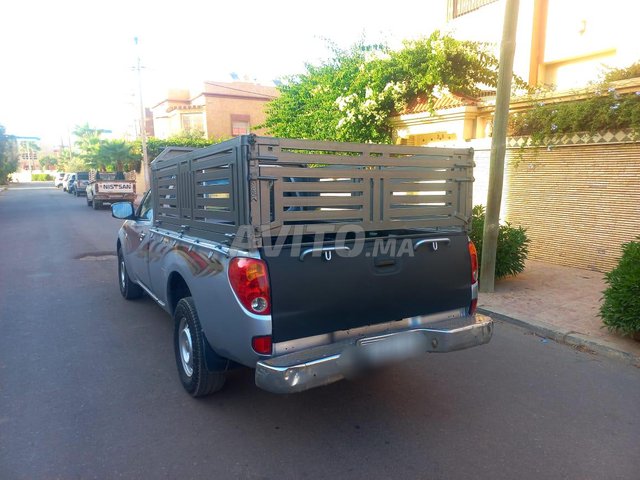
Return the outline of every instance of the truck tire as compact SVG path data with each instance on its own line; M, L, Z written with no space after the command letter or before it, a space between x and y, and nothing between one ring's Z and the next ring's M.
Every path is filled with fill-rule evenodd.
M75 197L78 197L79 196L78 191L77 189L74 189L73 193Z
M118 249L118 280L120 292L125 299L130 300L138 298L142 296L143 290L139 285L131 281L126 268L126 264L121 249Z
M87 206L91 207L93 202L91 200L90 201L88 196L87 194L86 200Z
M95 200L93 200L93 208L94 210L98 210L101 206L101 203Z
M200 397L208 395L220 390L224 385L227 376L222 372L211 372L207 369L205 361L204 342L203 334L194 302L192 297L185 297L178 302L174 315L174 352L181 382L186 391L194 397Z

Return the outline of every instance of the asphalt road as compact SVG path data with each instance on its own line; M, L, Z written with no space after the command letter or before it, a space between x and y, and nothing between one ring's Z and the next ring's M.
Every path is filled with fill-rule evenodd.
M46 186L42 188L13 188L0 194L0 479L80 478L341 479L636 479L640 477L640 370L545 340L512 326L498 323L491 344L464 352L431 355L357 379L294 395L279 396L256 389L251 370L233 371L223 392L203 400L194 400L181 389L173 357L171 319L149 299L130 302L121 299L117 286L114 247L119 221L111 218L108 210L94 211L81 200Z

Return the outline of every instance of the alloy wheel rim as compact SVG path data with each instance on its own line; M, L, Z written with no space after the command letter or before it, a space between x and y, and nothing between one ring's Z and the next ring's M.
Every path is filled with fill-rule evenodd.
M120 284L123 291L126 287L126 276L125 278L126 273L124 261L124 259L121 259L120 264Z
M186 318L182 317L180 321L179 330L179 338L178 343L183 372L189 377L191 377L193 373L193 346L191 332Z

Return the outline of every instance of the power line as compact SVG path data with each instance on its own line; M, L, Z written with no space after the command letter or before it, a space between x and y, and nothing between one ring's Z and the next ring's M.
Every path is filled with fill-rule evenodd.
M269 94L246 90L235 88L209 81L205 81L205 84L216 86L218 87L249 94L263 96L274 99L278 97L270 95Z

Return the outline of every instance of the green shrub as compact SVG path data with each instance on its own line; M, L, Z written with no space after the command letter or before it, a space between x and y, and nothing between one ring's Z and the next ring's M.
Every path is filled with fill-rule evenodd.
M610 82L640 77L640 61L638 61L629 66L625 68L612 68L608 70L604 76L604 82Z
M525 267L525 263L528 253L528 246L530 242L526 234L526 230L521 227L513 227L508 222L499 226L499 228L496 257L496 266L495 277L500 278L521 273ZM477 249L479 265L481 264L483 231L485 220L485 210L483 205L478 205L473 208L472 215L472 224L470 237Z
M605 282L609 285L604 292L604 300L600 309L600 315L605 325L612 331L616 331L624 335L633 335L640 332L640 241L632 241L623 245L623 253L616 267L605 275Z
M48 174L40 173L36 173L38 174L33 174L31 175L32 181L51 181L55 179L52 175Z

